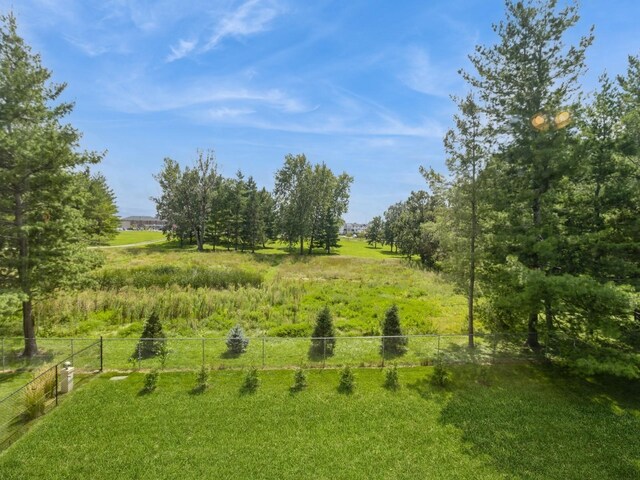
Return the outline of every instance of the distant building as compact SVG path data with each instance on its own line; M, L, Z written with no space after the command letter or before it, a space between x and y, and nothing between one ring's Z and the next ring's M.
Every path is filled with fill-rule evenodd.
M161 230L165 226L165 222L157 218L149 216L132 216L120 219L121 224L120 225L121 229L126 230Z
M345 223L341 228L340 235L344 235L348 236L353 235L357 235L363 232L368 228L368 224L349 223Z

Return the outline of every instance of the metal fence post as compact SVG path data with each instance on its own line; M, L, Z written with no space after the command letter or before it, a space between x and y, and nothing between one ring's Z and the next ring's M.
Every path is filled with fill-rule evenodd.
M71 360L72 366L74 363L74 341L73 337L70 341Z
M204 368L205 364L205 338L202 338L202 365Z
M103 370L103 338L104 337L100 336L100 372L104 371Z
M323 340L323 368L327 367L326 366L326 337L324 337Z
M5 340L6 339L2 338L2 347L1 345L2 351L2 369L4 372L5 368Z
M438 333L437 342L437 358L441 357L440 356L440 339L441 337Z
M138 343L138 369L141 369L141 342L145 340L144 339L140 339L142 340Z
M266 355L265 346L266 341L264 335L262 338L262 367L265 368L266 362Z
M385 365L385 338L383 335L382 340L382 346L381 350L382 358L382 367L386 366Z
M58 403L58 366L56 363L55 368L55 404L57 407Z

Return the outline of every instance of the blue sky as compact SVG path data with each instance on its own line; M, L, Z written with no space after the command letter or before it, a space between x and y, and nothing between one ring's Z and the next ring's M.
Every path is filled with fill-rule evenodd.
M77 102L69 121L84 133L82 148L108 152L100 167L117 195L121 215L155 214L149 197L159 192L151 174L158 172L167 155L186 165L194 159L197 149L214 148L222 173L230 177L238 168L269 189L286 153L305 153L312 162L326 162L336 173L346 171L355 177L347 221L365 222L425 184L418 172L420 164L444 171L443 134L450 125L454 108L448 95L465 93L465 86L456 73L459 68L468 66L467 56L477 43L492 43L491 23L502 19L502 0L396 0L303 1L285 0L172 0L0 0L2 12L12 8L18 17L20 32L54 72L54 80L68 83L65 98ZM588 55L589 71L583 81L587 91L594 87L597 76L606 69L612 76L625 70L627 55L640 53L640 3L635 0L582 0L581 22L571 34L574 39L596 24L596 40Z

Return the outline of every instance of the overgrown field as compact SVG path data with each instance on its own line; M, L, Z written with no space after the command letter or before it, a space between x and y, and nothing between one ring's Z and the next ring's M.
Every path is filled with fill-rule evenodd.
M61 294L36 304L35 313L39 336L91 336L102 335L126 337L140 335L144 321L154 310L158 312L169 336L225 335L230 327L238 323L254 335L287 336L306 336L310 334L315 315L325 304L331 308L340 335L379 335L381 321L387 308L396 302L407 334L462 333L465 319L465 299L436 274L421 269L385 249L373 249L360 240L343 240L344 246L337 255L300 256L287 253L285 246L271 246L254 254L221 250L198 253L193 248L181 249L171 244L147 245L134 248L104 249L105 264L82 291ZM20 335L19 322L5 322L4 335Z
M528 366L508 367L459 367L453 371L453 383L444 389L430 385L431 368L399 369L401 389L393 391L383 388L384 372L378 369L355 369L356 385L353 395L338 393L338 370L310 371L307 389L292 394L293 371L260 371L260 387L254 394L240 393L244 373L220 370L211 374L209 391L193 394L194 374L162 373L156 391L142 395L143 374L131 374L126 380L112 381L106 374L81 387L0 456L0 470L3 480L36 478L147 479L202 478L275 479L380 479L576 479L640 479L640 396L637 384L621 386L576 380Z

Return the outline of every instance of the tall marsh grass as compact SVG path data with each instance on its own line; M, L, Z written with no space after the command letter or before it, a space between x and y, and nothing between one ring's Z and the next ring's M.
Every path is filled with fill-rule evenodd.
M196 288L224 289L243 286L259 287L263 280L261 273L235 268L190 267L186 268L173 265L153 265L130 268L103 269L96 273L94 277L99 289L117 289L127 286L139 288L162 287L173 285Z

